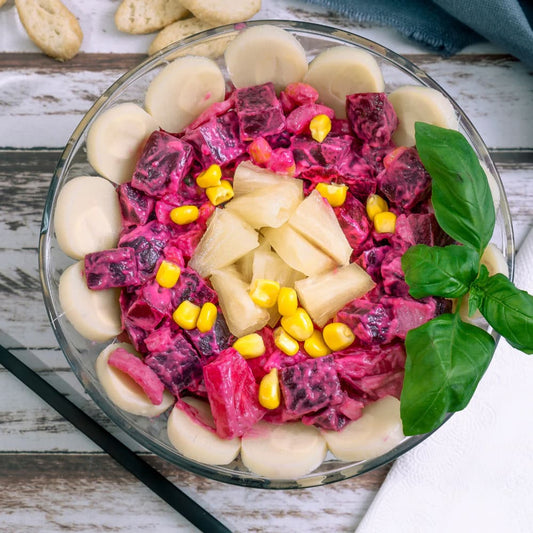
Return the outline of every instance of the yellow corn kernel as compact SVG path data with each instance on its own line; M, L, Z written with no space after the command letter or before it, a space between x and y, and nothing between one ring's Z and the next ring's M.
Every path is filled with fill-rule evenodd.
M170 211L170 217L173 222L179 225L183 225L191 223L197 220L199 216L199 210L197 206L191 205L185 205L183 206L177 207Z
M320 195L325 198L332 207L337 207L343 205L346 199L348 186L344 185L340 185L323 183L322 182L317 184L316 188Z
M386 212L378 213L374 218L374 226L375 230L379 233L394 233L395 229L396 221L396 215L389 211L384 211Z
M285 331L295 339L299 341L304 341L311 336L314 330L313 322L305 309L299 307L293 315L289 316L283 316L281 319L281 325Z
M216 206L233 198L234 194L232 186L230 182L226 180L221 180L220 185L216 186L208 187L206 190L206 194L211 203Z
M273 331L274 342L277 348L278 348L287 355L292 356L296 354L299 350L299 346L298 342L287 333L282 327L278 327Z
M322 333L323 334L323 338L327 346L333 351L337 351L342 350L350 346L355 341L355 337L351 329L346 324L338 322L332 323L325 326Z
M322 357L331 353L331 351L328 347L324 341L323 336L321 331L315 330L309 338L305 340L304 344L304 348L307 354L314 358Z
M295 289L288 287L281 287L279 292L277 304L278 306L278 312L283 316L289 316L295 314L298 308L298 298Z
M210 302L205 302L202 306L199 313L196 326L200 332L204 333L210 331L213 327L216 321L218 312L217 308L214 304Z
M200 307L187 300L183 300L177 308L172 315L173 319L178 325L184 329L189 330L196 328L198 318L200 313Z
M260 335L256 333L252 333L239 338L234 342L233 347L242 357L246 359L250 359L258 357L264 354L266 350L265 345L263 339Z
M373 195L368 196L366 203L366 210L369 220L373 221L376 214L387 211L388 207L387 202L380 196L376 194L371 194Z
M280 284L274 280L262 279L257 279L252 282L250 289L249 294L253 302L260 307L265 308L269 308L276 304L280 289Z
M171 288L175 286L179 278L181 271L179 266L169 261L163 260L160 265L156 274L156 282L162 287L167 288Z
M221 181L222 174L220 165L213 164L197 176L196 181L197 185L202 188L206 188L220 185Z
M259 403L268 410L276 409L280 404L280 387L277 368L273 368L270 372L263 377L260 382L258 395Z
M314 117L310 122L309 126L311 133L313 139L320 143L324 140L329 133L331 129L331 120L327 115L323 114L319 114Z

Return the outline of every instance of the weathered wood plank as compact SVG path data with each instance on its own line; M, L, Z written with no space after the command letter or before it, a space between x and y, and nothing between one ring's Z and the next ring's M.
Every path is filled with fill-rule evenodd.
M52 68L26 67L0 69L0 83L3 89L3 96L0 102L0 114L3 118L3 127L0 131L0 146L31 148L40 146L53 147L63 146L83 115L102 92L127 70L119 61L103 61L103 68L77 70ZM480 132L486 143L492 148L527 148L531 136L533 120L533 78L522 64L508 57L500 60L472 61L466 69L460 58L425 62L420 65L454 97ZM96 66L102 57L98 56L85 58ZM142 94L135 94L131 96L142 101Z
M144 532L189 531L191 527L163 502L107 456L98 454L83 455L65 454L0 454L0 521L3 531L58 531L62 529L79 532L112 531ZM144 456L151 464L235 531L240 532L296 531L303 527L311 531L353 531L382 482L389 468L385 466L368 474L332 485L299 491L292 490L274 491L254 490L222 484L179 470L163 460L150 456Z

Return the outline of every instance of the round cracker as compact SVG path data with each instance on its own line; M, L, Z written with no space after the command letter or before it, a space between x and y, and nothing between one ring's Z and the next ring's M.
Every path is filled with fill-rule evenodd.
M178 20L185 18L188 14L187 9L183 7L179 0L123 0L116 12L114 18L117 29L122 32L134 34L142 34L154 32L159 30Z
M247 20L256 14L261 9L261 0L180 0L183 6L187 8L194 16L203 21L216 25L221 25L241 22Z
M60 0L14 0L21 21L31 40L46 54L58 60L62 61L70 59L78 53L84 35L75 16L64 6Z
M179 41L187 37L214 27L213 24L203 22L193 16L192 18L177 21L161 30L150 45L148 52L151 55L171 44ZM195 52L197 56L206 54L199 54Z

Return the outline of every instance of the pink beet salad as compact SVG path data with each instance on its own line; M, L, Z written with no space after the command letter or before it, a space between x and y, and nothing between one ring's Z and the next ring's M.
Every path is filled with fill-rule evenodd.
M224 102L215 103L182 132L154 131L144 146L131 180L117 187L122 216L122 230L117 248L88 254L85 258L86 280L91 289L121 288L120 304L124 331L119 340L130 342L144 359L119 352L108 363L130 373L142 387L145 382L151 401L160 399L164 387L179 401L188 395L208 399L219 437L241 436L259 420L279 423L294 420L328 430L338 430L361 416L363 407L387 395L400 397L405 361L404 340L407 332L449 309L450 301L431 297L416 300L410 297L401 267L401 255L414 244L445 245L451 241L436 222L430 202L431 181L414 148L396 147L390 138L398 123L396 114L385 93L352 94L346 98L346 119L336 118L333 109L317 103L318 92L305 83L291 83L278 96L272 83L232 90ZM347 346L327 347L322 356L308 354L303 341L290 337L297 344L296 351L284 348L279 338L281 316L271 312L255 332L261 337L265 353L243 356L234 346L239 335L233 333L209 276L203 277L189 265L215 212L228 211L231 196L225 201L208 196L209 187L198 186L197 178L218 168L230 191L236 167L246 161L285 178L302 180L304 199L316 189L328 200L320 184L339 185L344 197L330 206L351 249L349 264L357 264L371 279L371 289L342 306L325 324L312 323L319 335L331 323L347 325L353 337ZM260 401L260 382L275 368L281 397L272 405ZM389 231L375 227L369 207L369 198L383 202L394 223ZM164 261L180 273L175 284L161 282L157 275ZM216 313L205 328L194 322L194 315L208 303ZM175 208L186 206L198 209L192 221L175 223ZM184 302L193 310L193 323L184 327L174 318ZM312 131L311 121L318 115L326 126L323 138Z

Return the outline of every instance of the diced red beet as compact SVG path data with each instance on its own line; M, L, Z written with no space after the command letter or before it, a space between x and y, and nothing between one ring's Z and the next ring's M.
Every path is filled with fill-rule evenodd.
M185 267L185 261L181 249L171 245L167 245L163 251L165 260L175 264L183 268Z
M392 318L388 311L383 305L362 299L356 299L350 302L337 313L336 320L348 325L356 337L358 343L366 346L379 345L391 342L395 334L395 329L392 323Z
M224 319L219 309L215 323L212 329L207 332L202 333L196 328L184 331L185 336L198 352L203 363L205 363L213 357L218 355L224 350L233 344L235 338L230 332Z
M131 181L118 186L117 190L122 217L123 227L135 225L142 225L146 224L154 208L154 199L148 196L141 191L131 186Z
M126 247L134 249L138 270L139 282L143 283L155 275L156 267L163 253L164 248L168 242L170 237L170 232L166 226L155 220L143 226L139 226L122 234L119 241L119 247Z
M305 132L309 132L309 126L311 121L315 116L323 114L332 119L334 118L334 110L328 107L320 104L311 103L297 107L287 116L286 123L286 127L289 132L295 134L300 134Z
M392 105L389 101L385 93L357 93L359 94L348 95L346 99L346 108L347 118L356 136L364 142L372 146L382 146L390 143L392 134L398 125L398 120L394 109Z
M164 318L165 314L151 306L142 296L142 291L128 295L130 297L123 297L127 293L123 290L121 296L122 321L125 328L131 336L130 329L132 329L134 336L138 336L143 342L147 334L155 329L161 322ZM139 351L144 352L142 348L145 344L140 342L135 346Z
M395 329L394 334L399 338L404 339L408 331L417 327L425 323L435 317L437 313L437 304L435 299L431 297L425 298L422 300L416 300L409 296L403 297L385 297L381 299L383 305L395 319Z
M281 133L272 135L265 137L272 149L279 148L289 148L291 143L292 135L288 131L284 130Z
M357 262L371 277L375 283L379 283L382 281L381 274L381 265L385 257L391 249L391 246L384 244L386 245L374 246L365 250L361 254L358 259Z
M383 286L384 292L390 295L403 297L408 295L409 287L405 281L405 276L401 264L401 258L404 252L393 249L385 256L381 264L381 275L383 282Z
M342 158L338 162L336 166L337 171L341 177L342 182L348 185L350 192L359 200L364 203L369 195L376 192L377 180L373 168L367 163L363 157L358 154L353 150L346 152Z
M131 286L140 284L136 259L135 252L132 248L119 248L90 253L85 256L84 265L86 279L88 287L93 290L102 290L112 288Z
M203 234L205 230L197 225L191 227L188 231L179 234L170 241L173 246L177 247L181 250L184 257L187 261L192 257Z
M320 410L328 406L340 403L343 397L333 358L331 355L315 359L308 359L299 364L283 368L279 374L280 384L286 410L289 414L301 416Z
M336 215L343 232L353 250L353 257L357 257L362 253L365 242L369 236L371 226L366 211L365 206L349 192L347 192L346 199L343 205L335 208L334 209Z
M193 152L191 146L174 136L162 131L154 131L147 140L132 177L131 186L151 196L159 198L166 194L177 191L180 183L191 167L193 156Z
M431 179L428 173L423 166L415 148L408 148L390 163L390 165L381 172L378 177L378 185L381 192L385 195L391 206L396 207L402 211L406 211L410 210L419 203L423 201L429 196L431 187Z
M301 420L303 424L309 425L313 425L322 429L332 431L340 431L346 424L348 420L343 414L339 412L338 406L328 406L323 409L315 413L304 415Z
M308 84L301 82L293 82L286 86L284 90L280 94L280 100L282 104L284 112L288 113L298 106L315 103L318 99L319 95L317 90Z
M240 137L242 141L247 141L252 140L258 137L264 137L282 132L285 128L285 118L281 104L277 97L273 84L270 82L265 84L237 89L234 94L235 101L235 105L240 127Z
M377 146L377 147L366 144L363 144L359 149L359 153L364 159L373 169L376 176L383 171L384 167L384 162L386 157L396 146L391 142L390 144L382 146Z
M336 167L339 161L343 159L350 148L351 140L349 137L326 137L321 144L310 137L301 135L299 136L294 136L291 141L291 148L296 166L296 176L301 173L310 169L320 169L320 171L331 168Z
M201 305L207 302L217 303L218 299L217 293L213 290L203 278L194 270L189 267L182 269L177 284L171 289L172 295L172 305L176 309L183 300L188 300L197 305Z
M240 140L239 131L239 124L236 112L231 110L224 114L213 118L201 125L196 129L191 131L183 137L183 140L191 144L194 148L196 157L200 164L202 170L213 164L225 165L235 160L240 156L246 153L246 144Z
M163 399L164 385L155 372L139 358L123 348L118 348L109 355L108 364L126 374L130 377L140 386L147 396L152 404L156 405L160 405Z
M175 309L172 305L172 293L170 289L160 286L158 282L154 279L144 284L139 290L142 300L148 304L152 308L164 315L170 316Z
M252 373L245 359L233 348L227 348L217 357L203 367L204 379L208 397L216 427L217 434L222 438L230 438L241 436L265 415L265 409L260 406L258 399L258 386Z
M145 342L150 353L145 359L145 363L156 373L167 388L174 396L178 397L186 390L195 391L203 378L202 365L197 353L179 329L171 326L163 326L146 337Z
M432 214L424 214L412 213L408 215L402 214L397 217L395 232L394 242L401 238L401 245L406 247L418 244L425 244L429 246L445 246L453 243L453 239L446 234L440 227L434 215Z

